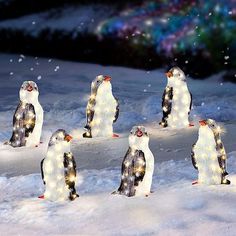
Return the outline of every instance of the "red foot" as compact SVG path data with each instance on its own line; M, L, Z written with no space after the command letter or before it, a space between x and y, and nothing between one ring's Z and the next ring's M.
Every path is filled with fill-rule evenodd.
M193 185L199 184L198 183L197 179L196 181L193 181L192 184Z
M114 138L118 138L120 136L117 134L113 134L112 138L113 137Z
M195 125L193 124L189 124L189 127L193 127Z
M40 199L44 199L45 198L44 195L42 195L37 197Z

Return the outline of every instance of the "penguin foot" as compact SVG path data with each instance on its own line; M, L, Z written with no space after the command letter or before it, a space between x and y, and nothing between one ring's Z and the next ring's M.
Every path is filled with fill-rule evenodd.
M83 134L83 138L92 138L92 135L86 132L86 133Z
M120 136L117 134L113 134L112 138L113 137L114 138L118 138Z
M69 200L73 201L74 200L78 197L80 196L77 194L72 194L69 196Z
M113 195L120 193L116 190L111 193Z
M168 126L166 122L161 121L160 123L159 121L159 125L164 128L166 128Z
M198 184L198 180L194 181L193 180L192 185L194 185Z
M39 199L45 199L44 195L40 195L42 196L38 196Z
M230 180L226 179L225 178L222 182L222 184L224 184L228 185L232 182Z

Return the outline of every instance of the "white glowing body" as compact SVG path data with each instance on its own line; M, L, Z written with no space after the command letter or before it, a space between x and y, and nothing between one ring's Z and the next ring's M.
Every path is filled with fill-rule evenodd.
M29 92L24 90L20 90L20 100L24 103L29 103L33 105L34 107L36 117L35 118L35 125L32 133L30 133L28 138L26 140L26 146L29 147L39 145L42 131L43 122L43 118L44 114L43 113L43 109L38 100L39 91L35 91Z
M187 85L185 81L177 80L174 78L168 78L168 86L173 87L173 92L172 105L171 112L167 118L168 126L174 128L183 128L188 127L189 123L189 113L191 98Z
M194 148L195 157L198 169L198 182L202 184L213 185L217 184L221 184L221 179L222 173L219 164L217 156L218 154L216 150L216 145L213 132L212 131L208 126L201 126L199 129L199 136L196 144Z
M53 201L60 201L67 200L69 195L69 190L65 183L64 164L63 165L64 157L64 153L70 152L70 145L67 141L63 141L58 144L53 145L48 147L47 154L43 164L44 180L46 182L45 187L45 191L44 195L45 199L47 199Z
M97 91L96 99L96 103L94 109L94 115L93 120L91 124L91 129L92 137L112 137L113 133L113 121L115 117L117 103L112 93L112 87L110 82L106 81L104 81L99 87Z
M149 137L145 136L140 137L140 138L136 136L130 136L129 139L129 144L131 148L133 151L137 150L141 150L144 154L146 162L146 166L145 173L142 183L141 181L138 186L136 188L135 195L138 196L144 196L149 195L151 190L152 180L154 169L154 157L150 149L149 148Z

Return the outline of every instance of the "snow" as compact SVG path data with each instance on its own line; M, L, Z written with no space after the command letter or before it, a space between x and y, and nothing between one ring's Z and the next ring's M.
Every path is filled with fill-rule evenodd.
M236 205L235 201L236 193L236 174L232 167L236 165L236 152L230 154L229 165L231 174L230 179L233 183L229 186L224 185L216 186L192 186L191 181L196 177L196 173L188 160L176 161L168 161L156 166L153 184L153 189L154 193L147 198L143 197L129 198L110 194L113 190L117 188L119 183L120 172L119 168L99 170L85 170L80 172L78 176L78 187L80 197L73 202L49 202L36 198L43 192L43 185L39 174L35 174L8 178L4 177L0 177L0 187L2 190L0 208L1 223L0 227L4 232L5 235L15 234L20 232L23 235L43 235L47 234L52 235L58 234L101 235L155 235L159 234L164 235L235 235L235 229Z
M164 74L165 70L146 71L115 67L106 67L98 65L61 61L52 59L32 58L27 56L0 54L0 76L1 80L0 91L0 208L0 230L3 235L46 235L76 234L83 235L190 235L235 235L236 196L236 158L235 140L236 136L236 85L231 83L221 83L221 73L203 81L188 79L188 86L193 95L193 101L194 109L191 116L196 127L178 130L162 129L158 126L161 115L161 96L167 81ZM40 161L45 157L49 136L59 128L63 128L74 137L71 148L76 160L78 168L78 177L77 190L81 197L72 202L50 202L36 198L44 192L44 188L40 175ZM228 163L229 178L233 183L228 186L202 186L198 185L192 186L191 182L197 178L197 172L192 166L190 158L191 145L197 140L198 124L198 118L213 118L227 130L222 137L229 158ZM128 147L128 134L133 125L144 124L150 134L150 148L154 155L156 163L152 188L154 192L147 198L138 197L132 198L111 195L110 193L118 188L120 180L120 169L123 158ZM42 139L43 143L37 148L29 148L25 147L14 149L2 144L10 138L12 127L12 117L18 102L18 94L20 86L24 80L33 80L37 82L40 94L39 99L45 112L45 117ZM112 79L113 93L120 101L120 116L113 130L121 136L116 139L99 138L91 139L85 139L81 137L85 123L85 111L90 91L91 81L99 74L110 75ZM19 64L19 58L23 58Z

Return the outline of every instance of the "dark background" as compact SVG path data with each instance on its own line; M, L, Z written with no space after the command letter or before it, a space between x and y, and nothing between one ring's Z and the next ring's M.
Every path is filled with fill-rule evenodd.
M213 74L223 71L223 79L235 82L236 78L236 9L234 0L206 1L201 0L195 1L187 0L161 1L149 1L137 0L129 1L121 0L117 1L103 0L43 0L39 1L29 0L1 0L0 5L0 51L10 53L19 53L36 56L53 57L62 59L96 63L107 65L117 65L144 69L149 70L162 67L166 68L177 65L184 69L187 74L195 78L205 78ZM81 21L81 28L77 31L61 27L49 27L45 23L53 20L54 23L68 17L66 9L74 9L75 12L81 8L85 9L91 7L95 9L104 10L103 20L91 16L91 22ZM32 26L20 23L30 21L38 17L45 21L36 22L37 33L33 32ZM97 26L102 25L100 32L88 29L92 23ZM71 24L75 23L72 17Z

